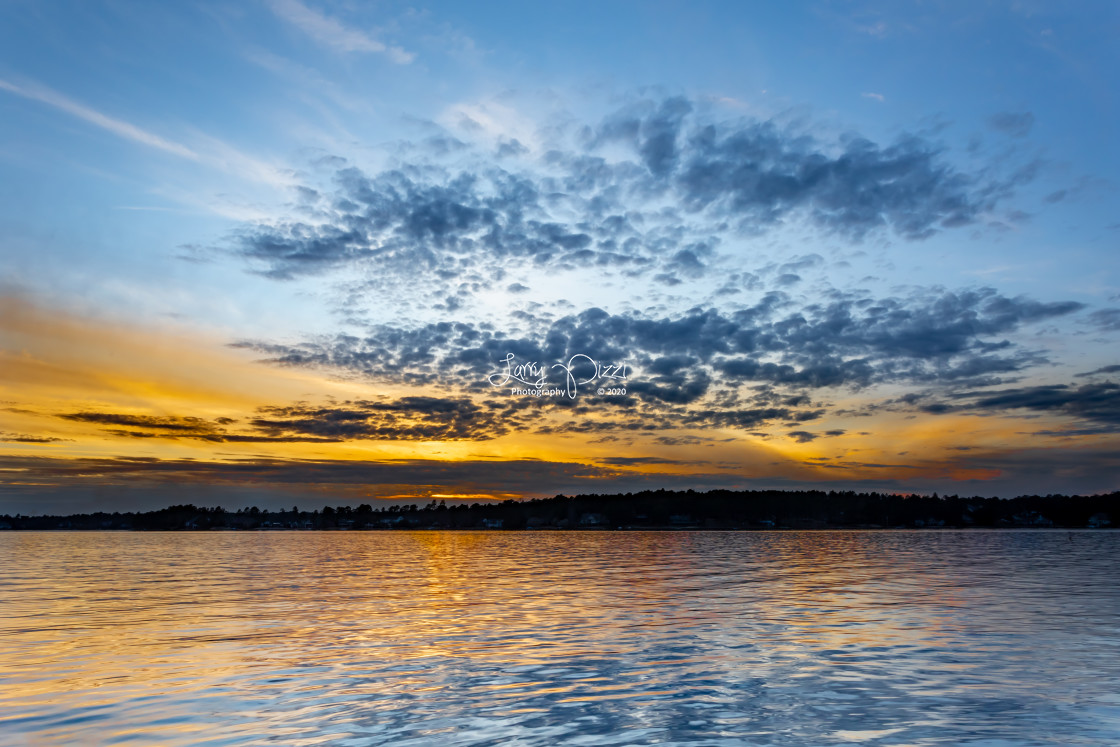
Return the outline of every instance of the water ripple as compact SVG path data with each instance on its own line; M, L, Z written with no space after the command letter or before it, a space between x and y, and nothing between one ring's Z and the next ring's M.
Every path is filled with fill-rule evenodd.
M1009 532L917 532L666 533L337 532L329 533L2 533L0 599L0 744L334 745L934 745L1099 745L1120 743L1120 588L1116 562L1120 533Z

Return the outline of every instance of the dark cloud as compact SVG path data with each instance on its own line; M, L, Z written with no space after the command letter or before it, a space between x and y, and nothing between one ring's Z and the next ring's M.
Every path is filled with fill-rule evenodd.
M655 457L609 457L596 459L597 463L620 467L666 464L689 464L692 462Z
M953 169L943 161L940 145L910 134L885 147L857 135L846 136L840 143L824 143L804 133L781 129L773 123L745 120L717 124L692 116L693 106L686 99L674 98L660 102L640 102L607 118L590 141L592 151L605 142L628 142L653 180L645 189L670 193L693 211L708 210L717 216L733 218L750 232L777 224L797 211L826 230L859 237L872 230L888 226L907 238L924 238L942 228L968 223L1006 192L1006 185L982 184L979 179Z
M1004 390L977 396L970 406L986 410L1005 410L1018 409L1057 413L1075 418L1113 426L1120 425L1120 384L1113 382L1104 382L1073 387L1066 385L1039 386Z
M503 412L505 408L476 403L466 398L455 399L420 396L411 396L393 400L346 402L339 406L315 407L304 405L261 408L259 417L249 421L252 427L267 434L280 436L307 435L336 439L366 439L419 441L470 440L487 440L510 432L511 426L519 424L516 413Z
M626 363L634 374L627 381L628 394L644 404L662 406L699 404L720 384L764 383L788 388L865 387L878 382L984 384L1000 383L999 376L1041 362L1041 357L1002 338L1025 325L1064 316L1080 309L1080 304L1004 297L990 288L957 292L929 292L904 299L835 294L824 302L791 311L782 294L769 294L752 306L726 312L698 307L676 316L654 317L636 313L610 314L596 307L551 321L526 322L533 333L515 338L485 325L447 321L408 329L374 326L366 337L338 336L291 346L239 343L265 354L271 363L342 370L374 378L422 386L434 380L475 392L493 391L486 378L499 372L507 355L513 355L515 364L533 363L550 366L584 353L603 363ZM735 400L719 404L734 409Z
M34 436L35 435L12 433L0 433L0 442L38 444L42 444L70 441L73 439L68 439L56 437Z
M1078 377L1087 377L1096 375L1107 374L1120 373L1120 365L1108 365L1092 371L1082 373L1075 375Z
M302 442L333 442L361 439L420 441L437 440L486 440L508 433L513 426L523 425L519 413L502 403L477 403L465 397L449 398L411 396L394 399L346 402L324 406L301 404L262 407L236 431L224 427L237 421L227 418L212 422L197 417L136 415L101 412L84 412L59 415L64 419L95 424L113 435L134 438L190 439L226 443Z
M693 104L683 97L671 97L659 103L643 101L626 108L610 116L600 127L594 144L620 140L629 143L638 153L644 166L656 176L667 176L676 168L680 155L679 143L685 117L693 111Z
M724 312L698 307L679 315L611 314L597 307L552 320L524 315L524 336L512 336L487 324L440 322L409 328L375 325L364 336L340 335L288 346L240 342L276 365L319 368L372 380L416 387L440 386L446 396L268 407L242 422L237 437L285 439L484 440L515 432L608 436L713 428L753 431L779 424L800 424L823 418L828 408L812 400L809 390L834 387L857 389L881 383L987 386L1002 383L999 376L1042 360L1003 338L1027 324L1067 315L1081 306L1005 297L988 288L956 293L928 292L903 299L832 293L817 303L796 310L781 293L768 294L752 306ZM592 379L596 364L627 367L625 380L581 383L576 399L523 397L507 391L519 383L505 379L507 365L539 367L547 387L566 387L559 363L571 366L574 380ZM235 432L193 419L141 419L99 415L87 421L130 426L150 433L162 425L167 433L186 432L182 437L234 440ZM959 409L965 402L943 403L915 393L868 408L916 410L933 414ZM596 398L596 387L625 385L624 397Z
M1120 309L1113 308L1111 309L1104 309L1095 311L1089 314L1089 320L1094 324L1103 330L1112 331L1120 330Z
M1120 384L1110 381L1076 386L1058 384L1006 389L993 391L972 391L955 394L951 403L937 402L924 405L919 409L932 414L942 414L951 412L1018 411L1050 413L1070 417L1079 422L1097 424L1105 429L1090 429L1095 433L1116 431L1120 426ZM1070 431L1060 432L1069 435Z
M842 144L838 153L809 137L783 132L771 123L754 123L730 129L708 126L691 135L692 146L675 180L684 204L693 210L712 210L717 215L737 219L742 227L749 230L775 225L797 211L822 228L858 239L875 229L889 227L902 236L912 239L927 238L942 228L972 223L979 213L989 208L1003 191L991 185L981 186L974 178L954 170L941 160L941 148L917 136L907 136L886 148L855 135Z
M134 415L114 413L92 412L80 412L60 415L63 419L80 422L94 423L100 425L110 425L152 429L164 431L190 433L211 432L218 432L216 426L209 421L195 417L159 416Z
M513 157L523 156L530 152L517 138L508 139L502 138L499 143L496 154L498 158Z
M820 413L800 413L796 414L785 408L760 408L758 409L743 409L729 410L701 409L688 412L683 419L684 425L697 428L706 427L732 428L748 430L778 420L797 419L797 415L807 415L809 420L815 417Z
M191 416L155 416L100 412L79 412L59 415L61 419L98 425L107 433L121 437L133 438L187 439L219 443L315 442L334 442L341 439L278 434L268 435L251 432L230 432L225 426L236 421L228 418L221 418L211 421Z
M691 435L667 436L662 436L653 437L653 442L665 446L681 446L705 444L714 441L714 439Z
M704 273L706 266L700 257L709 253L705 247L694 245L675 253L664 266L668 274L675 276L682 276L692 278L700 277Z
M783 273L776 278L775 282L778 286L785 287L789 287L797 284L802 280L801 276L793 273Z

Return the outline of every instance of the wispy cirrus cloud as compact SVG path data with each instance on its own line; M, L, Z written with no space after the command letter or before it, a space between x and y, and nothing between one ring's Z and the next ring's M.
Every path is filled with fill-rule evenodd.
M126 121L105 114L82 104L60 93L38 83L27 83L20 85L0 79L0 89L25 98L43 103L76 117L125 139L191 160L198 161L203 158L200 154L187 146L152 133Z
M294 183L291 172L276 164L259 159L230 144L201 132L195 132L193 139L198 142L192 147L153 133L127 121L101 112L37 82L13 83L0 78L0 89L29 100L38 101L107 131L123 139L168 153L251 181L276 187L292 187ZM198 198L192 198L187 202L195 202Z
M337 51L347 53L358 52L384 54L396 64L409 64L416 55L399 47L387 45L359 29L353 28L296 0L272 0L270 6L278 16L302 31L321 44Z

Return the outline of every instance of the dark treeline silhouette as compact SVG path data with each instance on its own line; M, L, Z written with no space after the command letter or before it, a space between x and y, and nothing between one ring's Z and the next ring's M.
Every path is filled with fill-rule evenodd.
M905 528L1005 528L1018 527L1105 528L1120 525L1120 492L1089 496L1023 496L1011 499L822 491L655 491L628 494L562 496L544 499L451 505L433 499L428 505L328 507L317 510L262 510L256 507L235 510L178 505L143 513L98 513L63 516L0 516L0 529L17 530L69 529L74 530L127 529L135 530L406 529L752 529Z

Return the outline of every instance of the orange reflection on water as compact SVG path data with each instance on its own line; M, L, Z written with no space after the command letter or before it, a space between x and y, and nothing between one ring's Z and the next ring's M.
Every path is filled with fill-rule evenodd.
M405 736L417 719L456 709L511 722L575 703L597 708L623 708L635 718L653 719L667 699L693 698L723 709L766 692L758 683L840 688L892 687L892 697L952 689L958 677L981 677L984 659L1000 649L999 640L976 641L964 615L987 588L987 566L962 561L961 538L985 536L958 532L414 532L138 533L7 533L0 537L0 558L10 570L7 615L0 625L0 663L13 685L0 699L9 723L31 724L43 743L83 742L93 728L101 735L157 735L168 744L189 744L229 733L252 739L321 732L324 717L342 713L355 739L386 722Z

